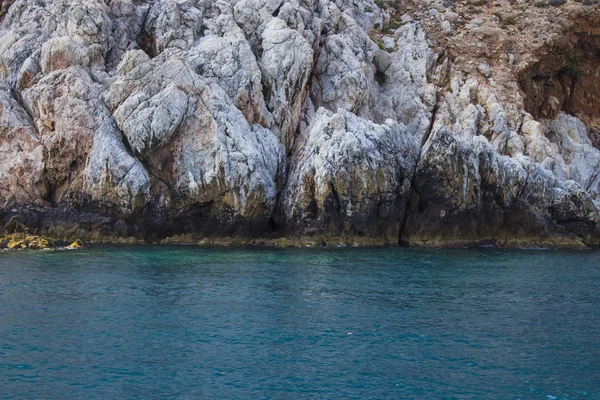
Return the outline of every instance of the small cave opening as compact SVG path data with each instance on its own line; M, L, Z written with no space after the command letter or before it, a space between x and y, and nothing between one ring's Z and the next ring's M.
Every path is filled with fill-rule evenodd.
M158 50L157 52L155 38L150 33L145 30L143 30L139 36L136 41L139 48L145 52L150 58L155 58L158 54Z
M380 85L384 85L386 81L386 77L385 73L378 70L376 70L374 76L375 81Z
M578 117L588 127L588 134L594 146L600 149L600 33L578 32L540 57L539 61L524 71L520 76L519 85L525 96L524 106L526 111L533 115L537 119L553 119L562 111Z

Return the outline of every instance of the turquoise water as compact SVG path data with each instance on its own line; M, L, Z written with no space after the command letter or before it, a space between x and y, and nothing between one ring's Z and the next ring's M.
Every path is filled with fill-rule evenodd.
M246 398L501 399L600 399L600 251L468 250L373 249L234 249L216 250L191 247L99 247L76 251L36 252L5 252L0 254L0 397L5 398L97 399Z

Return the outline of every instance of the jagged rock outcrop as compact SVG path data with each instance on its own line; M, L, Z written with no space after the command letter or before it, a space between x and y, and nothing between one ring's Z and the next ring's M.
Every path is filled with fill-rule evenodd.
M3 84L0 88L0 163L2 167L0 177L0 193L2 193L2 208L9 208L19 204L26 204L45 197L46 191L44 172L44 150L40 142L35 125L26 111L13 96L10 88Z
M169 50L153 59L138 50L126 54L118 68L115 82L111 85L105 96L106 102L131 151L143 164L154 180L151 190L159 206L185 218L185 214L176 209L201 208L204 218L213 219L217 225L209 227L214 230L232 231L236 228L241 231L246 227L253 231L265 225L273 211L285 164L283 147L272 132L258 125L250 125L220 86L206 82L185 63L183 55L174 50Z
M137 196L143 196L148 189L148 177L140 162L127 153L116 125L103 101L101 88L82 67L70 67L55 71L47 75L32 87L22 92L24 105L31 115L37 130L39 143L43 149L43 177L47 192L43 199L52 205L63 203L72 203L76 206L84 202L97 200L114 202L118 206L131 209Z
M510 1L467 3L436 0L399 1L343 0L110 0L0 0L0 217L5 223L18 216L30 233L63 240L110 241L150 240L193 241L214 237L263 238L336 238L345 243L399 243L434 246L471 244L576 246L600 244L600 56L600 4L596 1L514 5Z
M391 120L381 125L362 119L347 111L340 109L336 114L320 108L306 131L296 142L297 147L292 158L288 181L282 195L282 223L291 234L306 234L317 231L337 236L375 236L388 243L395 243L404 216L414 169L420 152L416 136L408 134L405 127Z

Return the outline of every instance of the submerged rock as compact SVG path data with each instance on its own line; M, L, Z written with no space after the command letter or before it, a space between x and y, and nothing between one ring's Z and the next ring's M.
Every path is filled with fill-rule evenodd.
M379 244L400 242L415 245L495 244L500 245L587 245L600 243L600 161L599 140L600 6L572 1L559 8L520 4L518 16L512 4L502 3L471 9L464 3L364 1L276 0L137 1L17 0L0 2L0 215L7 234L36 234L70 242L79 238L93 242L173 241ZM44 241L23 238L11 242L13 248L42 246Z

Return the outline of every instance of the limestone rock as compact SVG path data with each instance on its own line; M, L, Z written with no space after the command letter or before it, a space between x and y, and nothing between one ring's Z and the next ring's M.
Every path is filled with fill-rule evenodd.
M259 64L263 77L263 83L267 90L265 98L268 108L271 112L275 121L273 128L286 149L290 148L300 120L304 98L307 92L306 86L311 72L313 60L313 51L309 43L296 31L289 28L284 21L278 18L274 18L269 21L262 35L262 43L263 53Z
M585 221L592 231L596 231L598 213L590 195L575 181L562 182L555 179L551 172L525 159L518 160L498 154L484 136L479 136L469 139L456 137L443 128L439 128L426 143L416 171L413 186L414 192L406 225L402 238L408 243L431 245L455 242L460 243L486 243L503 244L522 241L526 243L528 238L535 237L550 244L557 238L566 241L578 241L561 222L573 220Z
M54 71L65 69L71 66L75 66L79 65L86 66L90 63L87 56L83 50L68 37L57 37L49 40L42 45L40 63L43 74L48 74Z
M391 58L388 66L384 69L380 67L375 77L377 84L372 95L376 102L371 108L371 114L374 121L382 122L389 118L405 124L409 131L421 138L425 135L430 123L433 109L436 102L436 89L432 82L437 55L431 49L424 31L419 25L410 23L403 26L395 32L398 50L390 54Z
M0 191L2 195L1 202L3 208L9 208L19 204L34 202L46 196L44 170L44 150L34 123L23 107L13 96L9 87L0 84Z
M257 125L250 125L220 86L207 82L193 71L176 52L166 51L155 59L139 58L137 65L119 69L120 73L106 95L106 100L132 149L144 161L144 165L157 180L153 183L164 192L158 198L162 207L176 200L186 204L209 204L213 210L208 213L218 220L222 218L224 226L245 220L265 224L274 208L279 182L284 174L284 150L273 133Z
M288 229L305 234L315 232L327 234L378 237L390 243L397 241L413 174L419 151L415 138L407 133L405 127L389 120L383 125L378 125L343 110L333 113L321 108L305 133L296 144L298 150L293 158L288 182L282 196L282 207Z
M0 0L0 218L4 224L18 216L26 232L69 240L118 241L201 240L217 235L279 240L282 235L311 236L310 242L347 243L472 244L521 245L525 244L566 245L600 244L600 117L600 51L599 6L571 1L560 7L540 8L531 3L496 2L469 8L469 2L340 0Z
M188 62L195 72L207 79L221 86L233 101L235 106L242 111L249 123L256 123L266 126L273 126L273 118L267 109L263 95L262 78L260 69L249 45L239 27L237 32L229 32L224 37L212 36L204 36L189 53Z
M344 13L332 3L327 10L324 22L330 33L322 38L322 48L317 59L314 80L311 86L311 96L314 102L314 107L324 107L334 112L341 108L363 117L368 117L371 103L370 93L375 70L373 59L376 52L376 46L350 16Z
M78 67L71 67L50 74L35 85L23 92L24 102L33 117L41 145L44 149L44 161L43 168L50 202L73 201L78 204L80 195L85 194L91 195L91 199L106 200L106 193L110 191L115 203L131 208L136 196L141 195L147 190L147 176L140 169L140 164L131 158L126 152L110 115L102 102L100 86L93 81L86 71ZM119 186L123 175L123 165L128 165L127 174L139 178L128 182L127 187ZM112 141L112 146L105 145L111 136L117 139ZM118 178L112 182L109 178Z
M196 37L200 36L202 25L202 14L200 10L196 8L193 1L169 0L164 1L158 1L153 3L146 18L145 30L151 38L151 47L153 55L158 55L168 48L177 48L183 50L189 49L193 44Z

